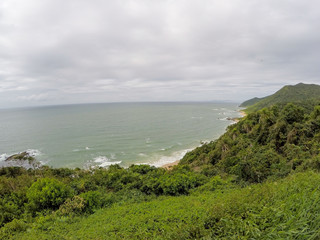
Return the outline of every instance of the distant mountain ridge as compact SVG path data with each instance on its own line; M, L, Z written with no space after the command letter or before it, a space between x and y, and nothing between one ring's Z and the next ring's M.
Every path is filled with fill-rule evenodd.
M315 84L308 84L300 83L295 85L287 85L282 88L272 95L261 98L254 98L246 101L241 104L240 107L247 107L246 112L250 112L254 111L277 104L285 104L290 102L295 103L300 103L310 101L308 102L316 101L320 101L320 86Z

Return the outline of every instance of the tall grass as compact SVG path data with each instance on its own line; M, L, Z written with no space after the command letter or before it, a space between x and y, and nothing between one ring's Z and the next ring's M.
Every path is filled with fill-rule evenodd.
M199 192L189 196L169 197L163 196L149 202L135 203L124 205L115 205L111 207L102 209L87 217L60 217L52 215L45 218L39 218L37 222L27 226L25 231L17 235L12 235L12 239L320 239L320 174L313 172L306 172L289 176L282 180L253 185L243 188L231 189L223 191L205 192ZM10 237L10 229L18 226L5 226L2 230L2 236Z

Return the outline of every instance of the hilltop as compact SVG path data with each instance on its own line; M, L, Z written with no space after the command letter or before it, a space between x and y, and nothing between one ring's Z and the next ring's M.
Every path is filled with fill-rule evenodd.
M254 98L246 101L241 104L240 107L247 107L246 112L251 112L259 110L263 108L272 106L278 104L284 105L287 103L295 103L303 106L310 109L310 105L314 105L315 102L320 102L320 86L315 84L308 84L300 83L296 85L289 85L285 86L275 93L269 96L261 98Z

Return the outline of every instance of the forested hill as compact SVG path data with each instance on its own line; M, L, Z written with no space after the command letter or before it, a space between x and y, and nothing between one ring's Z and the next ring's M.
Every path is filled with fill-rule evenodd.
M261 182L270 177L275 178L285 176L294 171L300 171L311 168L320 170L320 106L314 106L314 110L310 113L305 108L290 103L283 107L275 106L251 113L239 122L228 127L226 133L217 140L204 145L186 154L179 164L183 165L187 165L207 175L219 175L230 174L236 176L239 181L250 182Z
M300 83L293 86L291 85L285 86L278 91L272 95L262 98L254 98L244 102L239 106L243 107L247 107L246 111L251 112L259 110L263 108L272 106L276 104L280 104L284 105L287 103L295 103L304 107L309 108L317 102L320 102L320 86L313 84L306 84Z

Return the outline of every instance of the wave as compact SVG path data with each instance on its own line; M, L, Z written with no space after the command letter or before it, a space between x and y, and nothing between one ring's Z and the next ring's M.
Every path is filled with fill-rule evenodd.
M0 155L0 161L5 161L8 157L18 154L25 152L30 156L32 157L36 157L42 155L41 151L36 149L27 149L27 150L20 152L16 152L8 154L6 153Z
M10 155L9 155L5 153L3 154L1 154L0 157L0 161L3 161L7 159Z
M42 155L41 151L36 149L27 149L27 150L20 152L11 153L9 154L5 153L0 155L0 167L12 167L14 166L23 167L27 169L32 168L36 168L44 164L43 162L38 160L36 157ZM31 161L33 162L22 160L6 160L10 157L22 153L27 153L28 155L29 156L35 158L36 160L35 162Z
M36 149L28 149L24 152L26 152L32 157L34 157L42 155L41 151Z
M186 149L184 150L183 150L175 152L168 156L162 156L156 161L152 163L150 163L151 166L160 167L161 167L167 164L175 162L182 159L186 153L194 149Z
M112 165L119 164L123 161L110 161L110 159L105 156L99 156L93 159L95 160L92 160L96 163L99 163L99 165L97 166L102 167L106 167Z
M138 156L141 157L147 157L148 155L144 153L139 153Z

